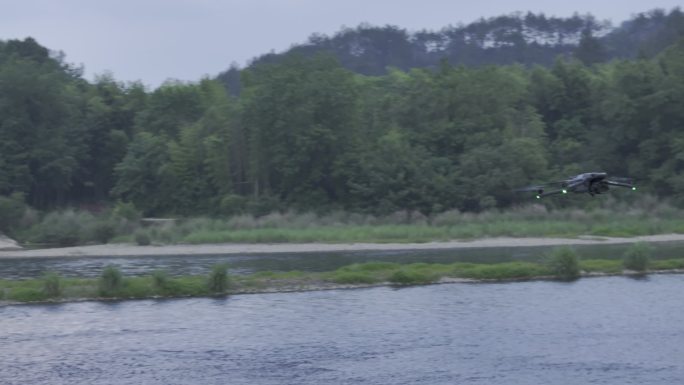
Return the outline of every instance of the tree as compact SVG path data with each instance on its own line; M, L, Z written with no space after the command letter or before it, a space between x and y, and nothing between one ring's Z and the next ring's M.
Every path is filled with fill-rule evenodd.
M289 203L303 207L321 206L338 198L342 186L335 176L335 166L340 154L347 149L356 114L355 83L351 73L342 69L335 60L327 56L320 56L309 59L293 56L281 64L260 66L250 70L245 78L242 103L244 111L244 125L248 137L250 152L250 178L253 183L253 192L255 196L274 194Z

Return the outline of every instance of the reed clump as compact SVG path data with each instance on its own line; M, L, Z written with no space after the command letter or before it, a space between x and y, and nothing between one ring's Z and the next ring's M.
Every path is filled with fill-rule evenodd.
M642 272L646 271L649 265L651 258L651 250L650 246L646 243L642 242L637 242L629 247L625 252L623 259L623 264L625 268L631 270L635 271Z
M568 281L576 279L580 277L579 259L576 252L572 248L565 246L554 249L550 254L547 261L547 265L551 273L559 279Z

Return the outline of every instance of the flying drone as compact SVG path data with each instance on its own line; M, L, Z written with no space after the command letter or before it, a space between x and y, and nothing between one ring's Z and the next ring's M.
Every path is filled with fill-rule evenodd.
M606 172L591 172L577 175L564 180L546 183L544 184L526 187L516 190L520 192L535 192L537 200L550 195L573 193L587 193L593 196L607 192L611 186L629 188L632 190L637 190L631 178L615 177L609 178Z

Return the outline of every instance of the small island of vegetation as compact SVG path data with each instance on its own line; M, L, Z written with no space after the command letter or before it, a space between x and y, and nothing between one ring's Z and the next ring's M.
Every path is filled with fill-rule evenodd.
M564 247L555 249L541 262L514 262L483 264L458 262L449 264L429 263L400 264L388 262L372 262L352 264L330 272L303 272L299 271L277 272L266 271L245 275L228 275L228 265L223 264L215 265L207 276L198 275L173 277L162 271L156 271L149 275L126 277L114 266L107 266L98 279L76 278L64 278L54 273L48 273L38 279L14 280L0 280L0 303L5 304L31 302L63 302L85 300L96 300L199 297L255 293L283 292L337 289L395 285L416 285L442 283L487 282L501 282L536 279L549 279L570 281L583 277L610 275L661 273L684 273L684 258L664 260L651 260L649 247L643 243L636 243L626 251L622 260L580 260L572 248Z

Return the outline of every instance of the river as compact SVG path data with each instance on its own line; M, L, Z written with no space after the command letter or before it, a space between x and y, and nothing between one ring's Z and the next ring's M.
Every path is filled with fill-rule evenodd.
M99 277L106 266L111 265L117 266L125 276L149 274L156 269L165 270L170 276L205 274L217 263L228 263L231 274L247 274L259 271L289 271L293 270L310 271L331 271L348 264L372 261L384 261L402 263L424 262L431 263L441 263L464 262L485 263L515 261L541 261L555 246L531 246L529 247L484 247L453 249L424 250L362 251L330 252L273 253L222 254L199 255L155 255L125 257L117 256L104 256L90 257L84 256L29 258L0 258L0 279L19 279L40 277L44 272L52 271L66 277ZM574 247L580 257L584 259L620 259L630 244L610 244L608 245L579 245ZM651 243L653 254L656 259L683 258L684 241Z
M497 284L457 284L273 294L242 295L223 298L178 299L7 306L0 309L0 383L5 385L34 384L358 384L620 384L680 384L684 382L684 275L655 275L642 279L622 277L589 278L569 283L543 281Z

